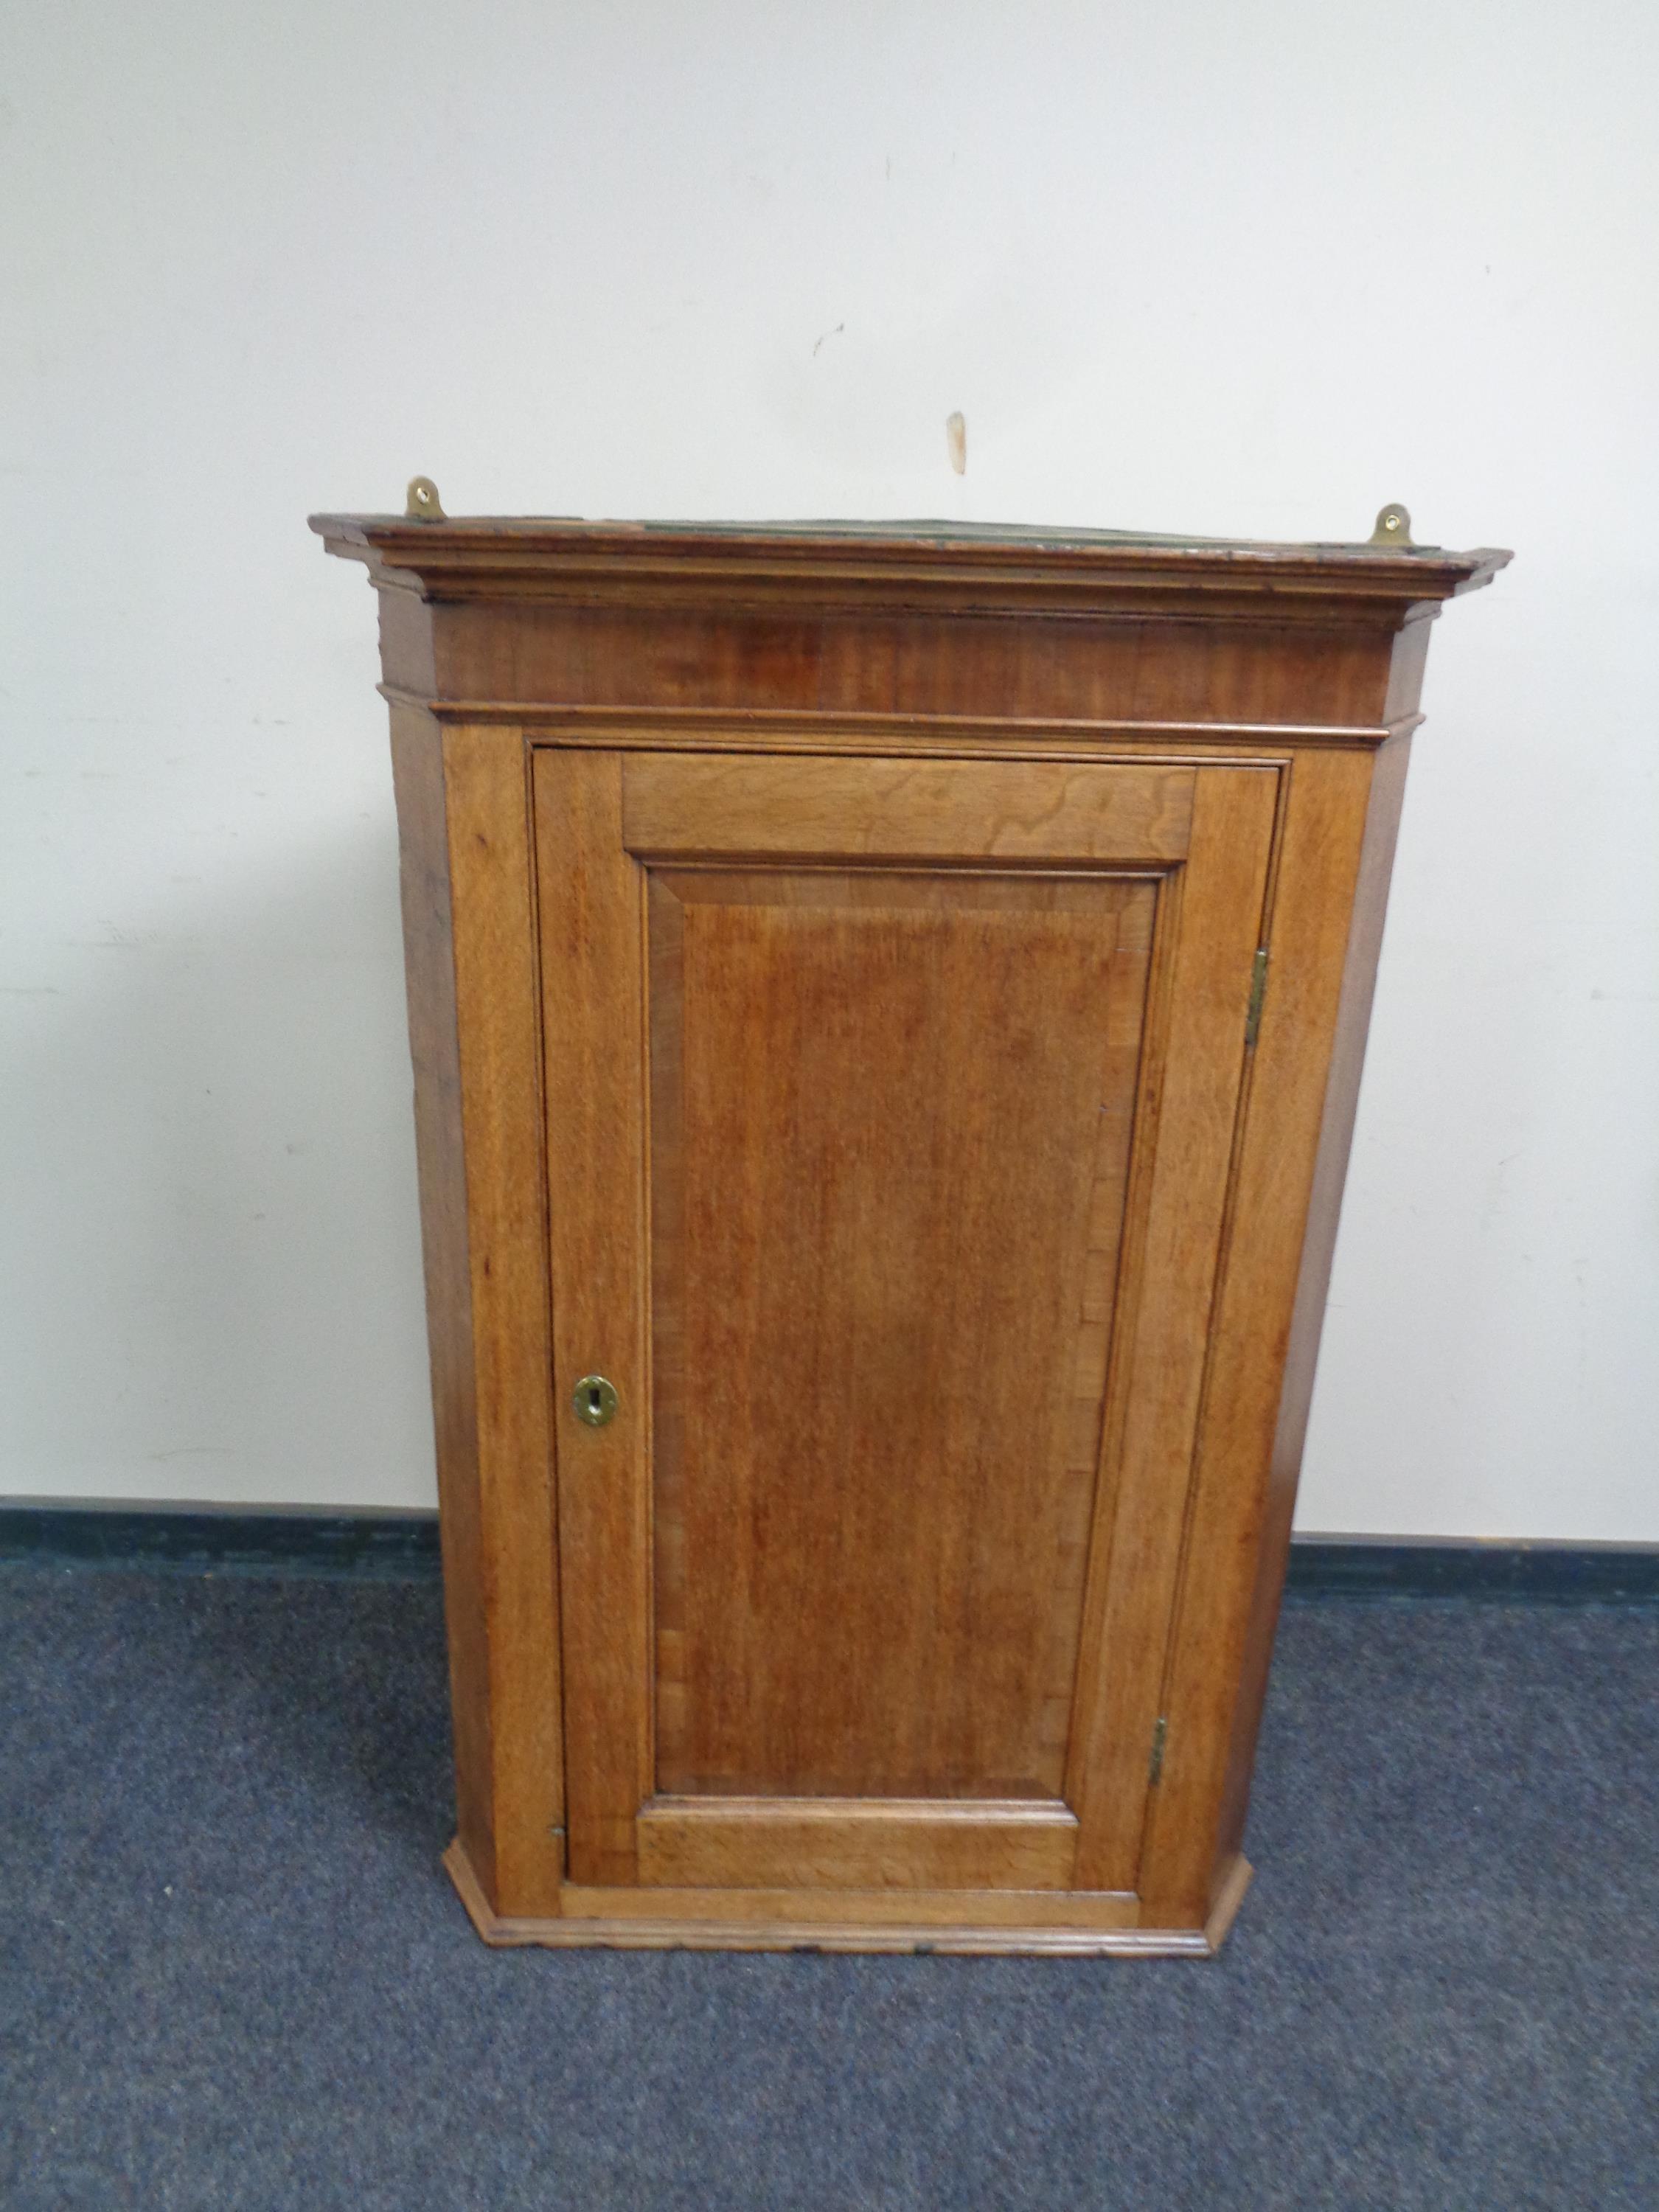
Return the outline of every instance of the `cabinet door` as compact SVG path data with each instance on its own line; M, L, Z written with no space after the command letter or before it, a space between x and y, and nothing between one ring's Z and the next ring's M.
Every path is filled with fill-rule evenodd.
M546 1066L569 1879L583 1884L1133 1891L1246 1059L1246 1018L1263 908L1278 777L1267 768L603 751L540 749L534 767ZM600 1426L580 1418L578 1385L597 1375L615 1386L617 1412Z

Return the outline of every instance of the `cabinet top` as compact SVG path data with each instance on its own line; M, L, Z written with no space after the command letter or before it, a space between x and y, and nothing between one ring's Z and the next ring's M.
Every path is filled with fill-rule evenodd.
M315 514L309 520L331 552L368 562L376 583L411 588L433 599L515 599L745 603L785 601L798 606L945 604L962 611L1075 613L1151 611L1182 600L1196 612L1224 611L1267 617L1361 612L1399 619L1411 605L1438 601L1485 585L1512 556L1499 548L1458 551L1394 543L1279 544L1097 530L927 520L659 522L512 517L422 520L405 516Z

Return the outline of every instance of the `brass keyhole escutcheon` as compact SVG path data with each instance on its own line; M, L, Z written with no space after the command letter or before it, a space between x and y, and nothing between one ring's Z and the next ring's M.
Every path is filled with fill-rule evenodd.
M591 1374L580 1379L573 1393L573 1406L578 1419L589 1426L599 1427L607 1425L616 1416L619 1403L617 1392L612 1383L602 1375Z

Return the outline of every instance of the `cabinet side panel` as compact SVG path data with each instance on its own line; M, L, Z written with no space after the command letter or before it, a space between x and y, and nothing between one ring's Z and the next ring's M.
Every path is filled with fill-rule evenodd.
M1231 1738L1218 1847L1224 1858L1239 1850L1248 1806L1250 1780L1285 1569L1319 1345L1350 1152L1411 742L1407 734L1385 745L1376 759L1344 969L1335 1036L1272 1458L1270 1484Z
M430 699L437 690L434 610L416 590L385 582L378 591L380 641L383 682L394 690L414 694L422 702Z
M1417 714L1429 647L1438 611L1437 606L1427 605L1416 609L1395 637L1389 660L1388 688L1382 708L1382 720L1395 722Z
M1357 1074L1365 1002L1349 980L1373 966L1376 933L1364 917L1351 932L1372 799L1373 757L1367 752L1301 755L1291 770L1267 942L1271 956L1237 1166L1231 1236L1212 1340L1188 1543L1165 1686L1169 1723L1161 1785L1152 1793L1144 1858L1142 1895L1149 1911L1204 1918L1224 1872L1224 1797L1237 1756L1249 1768L1283 1567L1296 1467L1276 1462L1274 1442L1294 1315L1300 1315L1299 1356L1310 1383ZM1352 1073L1345 1073L1336 1050L1340 1013L1355 1024ZM1247 1775L1237 1775L1224 1832L1237 1837ZM1388 749L1392 775L1403 740Z
M395 705L391 714L394 787L399 829L401 890L424 1270L439 1487L459 1835L481 1881L493 1899L497 1891L491 1784L491 1733L482 1559L472 1319L441 731L430 714Z
M547 1213L542 1143L538 967L534 929L527 763L522 733L510 726L447 728L444 756L465 1188L483 1603L489 1648L496 1878L500 1911L553 1911L562 1872L562 1760L553 1496Z

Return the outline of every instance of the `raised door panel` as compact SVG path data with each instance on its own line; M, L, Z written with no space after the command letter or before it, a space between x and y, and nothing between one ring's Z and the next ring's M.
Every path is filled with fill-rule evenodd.
M1167 1621L1271 825L1271 773L982 763L834 762L547 751L535 770L548 1060L556 1378L563 1407L579 1376L603 1370L621 1394L617 1421L593 1431L565 1413L559 1444L571 1875L577 1881L1039 1889L1131 1887L1146 1776L1102 1778L1151 1719L1161 1659L1144 1613Z
M649 934L657 1789L672 1794L1021 1799L1061 1796L1157 881L1153 879L783 869L650 872Z

